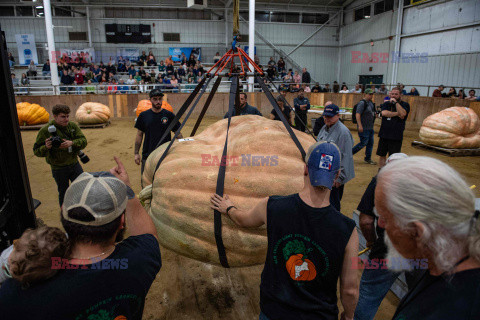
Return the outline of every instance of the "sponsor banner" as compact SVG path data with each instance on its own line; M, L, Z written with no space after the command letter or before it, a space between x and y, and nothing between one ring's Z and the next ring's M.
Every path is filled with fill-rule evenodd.
M17 45L19 58L19 65L29 65L32 60L33 60L35 64L38 64L38 59L34 35L30 34L16 34L15 37Z
M129 61L133 62L137 62L139 58L140 54L140 49L138 48L121 48L117 49L117 58L121 56L122 57L126 60L128 59Z
M74 62L78 57L80 61L81 62L86 63L90 63L95 62L95 52L94 48L87 48L83 49L60 49L60 58L61 58L63 62Z
M192 53L196 58L199 62L201 59L201 48L190 48L184 47L182 48L169 48L169 55L171 55L174 62L180 62L181 60L181 54L184 53L187 59L187 61Z

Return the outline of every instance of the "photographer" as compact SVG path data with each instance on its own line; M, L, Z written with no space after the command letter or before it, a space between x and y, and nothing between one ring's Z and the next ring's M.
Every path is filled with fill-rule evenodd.
M401 100L401 88L395 87L389 92L390 99L384 102L381 107L381 111L382 121L379 133L379 142L377 152L378 157L379 155L379 164L380 168L384 166L386 162L386 158L387 154L391 155L395 153L400 153L402 145L404 128L406 120L410 111L410 107L408 103Z
M33 148L35 156L42 157L46 157L46 161L51 167L53 177L58 186L59 198L59 204L62 206L65 193L69 186L69 182L74 180L84 171L78 161L78 156L82 156L82 161L87 163L88 159L81 151L87 146L87 141L77 124L69 121L70 108L65 105L55 105L52 110L54 119L40 129L35 143Z

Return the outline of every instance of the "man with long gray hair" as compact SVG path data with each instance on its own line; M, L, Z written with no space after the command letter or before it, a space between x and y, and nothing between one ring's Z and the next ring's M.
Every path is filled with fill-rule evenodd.
M377 187L375 191L375 206L379 217L379 225L385 228L387 233L386 242L388 249L387 257L390 263L395 260L395 256L411 262L428 259L428 269L423 272L418 282L411 288L398 307L393 319L398 320L480 319L480 244L480 225L478 221L479 211L475 210L475 195L457 171L439 160L427 157L411 157L390 163L383 168L378 175Z

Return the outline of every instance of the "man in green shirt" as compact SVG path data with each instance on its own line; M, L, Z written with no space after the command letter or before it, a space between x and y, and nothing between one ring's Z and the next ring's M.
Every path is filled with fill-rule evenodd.
M59 204L62 206L65 193L69 186L69 182L74 180L84 171L78 161L78 153L87 146L87 141L77 124L69 121L70 108L65 105L55 105L52 110L54 119L40 129L35 143L33 148L35 156L42 157L46 157L46 162L51 166L53 178L57 184L59 195ZM60 141L56 141L55 137L59 137Z

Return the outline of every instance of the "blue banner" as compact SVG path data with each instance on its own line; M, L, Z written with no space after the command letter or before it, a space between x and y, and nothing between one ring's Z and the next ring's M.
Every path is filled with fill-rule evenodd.
M201 48L169 48L169 55L171 55L174 62L181 62L182 58L182 53L184 53L186 57L187 61L192 53L199 62L201 59Z

